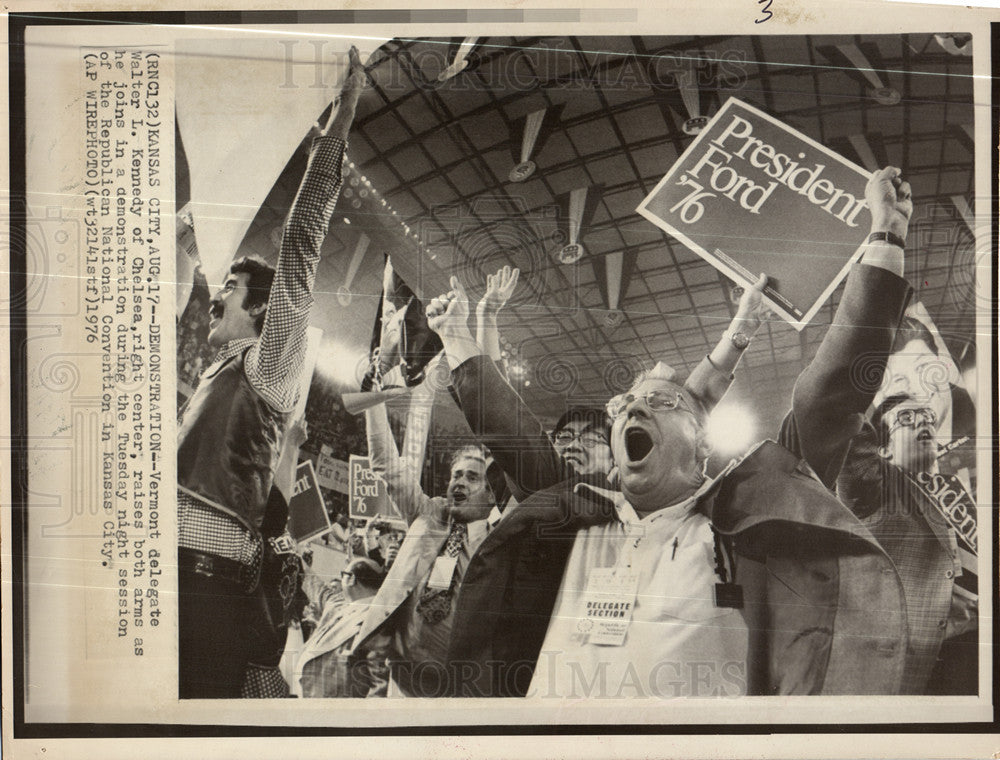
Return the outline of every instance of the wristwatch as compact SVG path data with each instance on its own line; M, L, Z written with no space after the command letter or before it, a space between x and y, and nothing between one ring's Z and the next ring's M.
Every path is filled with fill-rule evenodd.
M733 347L740 351L746 350L750 342L750 337L740 331L731 332L727 331L723 337L728 337Z
M894 233L887 231L880 231L878 232L872 232L867 239L867 243L881 242L885 242L898 247L905 249L905 240Z

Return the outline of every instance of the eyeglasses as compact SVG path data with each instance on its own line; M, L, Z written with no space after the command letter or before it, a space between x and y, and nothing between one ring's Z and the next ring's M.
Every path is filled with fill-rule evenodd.
M655 412L675 410L679 408L693 413L683 396L677 391L652 390L638 396L632 393L622 394L614 397L607 403L606 408L608 414L613 421L622 416L629 405L637 399L643 399L650 410Z
M342 581L347 579L348 578L352 578L354 577L354 573L346 570L341 572L340 574Z
M919 417L928 424L936 427L937 419L936 413L931 408L919 408L917 409L902 409L897 412L895 418L895 423L891 426L893 430L899 427L913 427L917 425L917 418Z
M563 428L554 435L553 440L554 444L558 447L563 448L570 446L577 439L584 448L590 449L602 444L607 445L606 439L600 434L590 430L577 433L569 429Z

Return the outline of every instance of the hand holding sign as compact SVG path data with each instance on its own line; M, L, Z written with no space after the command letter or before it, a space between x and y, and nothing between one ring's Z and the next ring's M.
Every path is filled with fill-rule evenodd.
M862 259L864 264L882 268L902 277L904 272L904 244L913 207L910 184L902 179L899 168L889 166L876 171L867 183L865 197L872 216L871 236L868 243L875 243L867 247Z
M773 274L762 291L774 311L799 330L808 323L845 276L851 264L861 253L868 207L864 190L871 173L850 163L821 144L746 103L731 97L678 159L637 211L738 283L749 289L762 271ZM908 218L907 189L887 174L881 220L899 227L901 219Z
M738 309L733 321L733 327L751 338L755 334L770 311L769 307L762 297L768 282L768 276L762 273L755 282L752 287L744 289L740 299Z
M913 211L913 205L910 184L902 179L899 168L888 166L874 173L866 186L865 197L872 216L871 232L890 232L902 239L906 238L909 221Z

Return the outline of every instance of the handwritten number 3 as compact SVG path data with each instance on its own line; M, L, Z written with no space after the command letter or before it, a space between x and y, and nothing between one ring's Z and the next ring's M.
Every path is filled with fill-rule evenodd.
M762 18L755 19L754 23L757 24L769 21L773 14L769 9L773 0L758 0L758 4L767 4L761 9L761 13L767 15Z

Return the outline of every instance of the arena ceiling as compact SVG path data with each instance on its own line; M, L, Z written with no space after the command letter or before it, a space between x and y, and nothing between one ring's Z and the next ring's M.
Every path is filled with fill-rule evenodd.
M375 53L349 144L352 165L319 273L314 323L360 352L366 351L379 290L382 252L391 253L397 269L425 300L447 288L448 275L458 274L476 296L487 274L508 263L522 268L521 284L500 326L520 390L534 411L551 422L572 401L605 399L627 382L636 369L659 360L689 371L716 343L736 308L731 284L688 248L637 214L635 209L693 139L683 128L691 116L711 116L731 95L756 106L863 166L896 164L911 183L916 204L907 253L907 276L962 367L974 363L975 303L973 96L971 57L962 54L963 38L915 34L896 36L613 37L498 37L391 41ZM763 327L744 358L732 396L755 404L765 432L771 431L787 406L793 381L811 359L834 313L839 291L802 332L775 318ZM301 151L278 183L247 236L246 249L273 258L274 233L302 173ZM567 240L567 193L586 187L590 201L578 239L586 254L576 263L561 263L556 254ZM608 293L605 258L622 253L620 302ZM537 167L524 181L513 181L511 172L524 156L526 130L537 135L527 156ZM678 75L698 83L695 98L678 93ZM334 297L349 281L356 296L348 307ZM372 242L350 271L361 233Z

